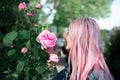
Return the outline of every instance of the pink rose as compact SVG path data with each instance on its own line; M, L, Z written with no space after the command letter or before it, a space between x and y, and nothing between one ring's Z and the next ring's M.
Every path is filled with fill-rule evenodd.
M55 46L57 39L56 35L53 33L51 33L47 30L45 30L39 34L36 39L37 42L42 44L42 45L45 49Z
M35 23L34 26L37 27L39 26L38 23Z
M36 8L40 8L41 6L38 2L35 6Z
M18 5L19 10L26 9L27 7L25 2L23 2Z
M58 54L50 54L49 60L46 62L54 62L58 63L59 59L57 55Z
M26 52L27 54L28 49L25 47L24 46L21 50L21 52L25 54Z
M27 13L27 16L33 17L35 14L34 14L30 12L31 13Z

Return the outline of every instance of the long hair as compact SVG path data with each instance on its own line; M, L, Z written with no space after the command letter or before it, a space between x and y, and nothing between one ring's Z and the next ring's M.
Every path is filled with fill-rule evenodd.
M68 63L71 64L72 68L72 71L70 76L70 80L86 80L89 74L92 69L96 71L97 73L102 75L103 74L99 73L99 70L102 69L105 71L107 79L109 80L113 80L113 79L108 68L106 64L102 53L102 49L100 35L100 30L98 25L94 19L90 18L80 18L82 19L77 19L71 22L69 26L69 35L73 43L72 42L72 46L69 53Z

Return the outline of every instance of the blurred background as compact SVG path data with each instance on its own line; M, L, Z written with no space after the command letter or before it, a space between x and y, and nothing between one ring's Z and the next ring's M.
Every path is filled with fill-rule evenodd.
M58 38L58 42L61 56L60 57L60 61L57 65L57 67L58 69L60 65L60 68L64 67L67 61L67 57L68 53L64 48L64 41L62 37L63 32L66 31L68 26L71 21L77 18L88 17L92 17L97 21L100 26L101 32L101 38L103 42L102 44L103 46L103 53L105 57L105 59L111 72L115 79L116 80L120 80L120 75L119 77L120 71L120 10L119 12L120 4L120 0L13 0L8 1L6 0L0 0L0 75L2 75L2 71L1 67L4 67L7 62L5 51L3 47L4 47L3 40L4 36L9 32L13 30L17 30L23 28L24 28L26 22L21 22L24 21L24 17L18 10L18 4L21 2L25 2L30 5L31 5L34 3L39 1L40 5L41 3L40 13L38 17L38 23L43 25L44 26L48 26L49 29L56 34ZM23 17L22 18L22 19L19 18Z

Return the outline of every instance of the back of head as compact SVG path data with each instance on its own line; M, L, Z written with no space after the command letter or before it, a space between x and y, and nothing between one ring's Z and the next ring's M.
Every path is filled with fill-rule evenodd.
M72 46L70 50L69 56L68 60L70 64L71 62L72 67L72 71L71 75L70 80L75 80L77 75L77 80L86 80L87 77L90 71L93 69L97 71L101 68L106 72L107 75L108 73L107 78L110 80L112 80L111 76L108 69L103 57L102 52L100 36L100 30L98 25L94 19L90 18L79 18L81 19L77 19L71 22L69 26L69 34L72 41Z

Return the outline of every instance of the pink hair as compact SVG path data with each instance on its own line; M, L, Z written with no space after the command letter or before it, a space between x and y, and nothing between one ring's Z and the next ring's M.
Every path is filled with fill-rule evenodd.
M77 19L70 23L69 28L69 34L71 39L73 43L72 42L72 46L70 50L69 56L68 60L70 65L71 63L72 67L72 71L70 76L70 80L86 80L86 78L87 78L89 74L92 69L96 71L98 74L103 75L98 71L101 69L103 69L105 71L107 79L109 80L113 80L113 79L107 66L105 62L104 58L102 54L102 49L100 35L100 30L98 25L94 19L90 18L80 18L82 19Z

